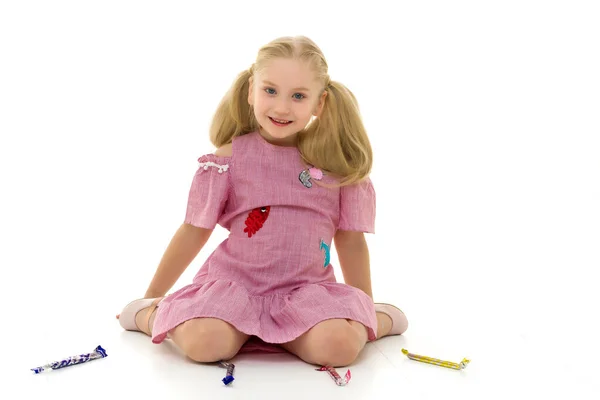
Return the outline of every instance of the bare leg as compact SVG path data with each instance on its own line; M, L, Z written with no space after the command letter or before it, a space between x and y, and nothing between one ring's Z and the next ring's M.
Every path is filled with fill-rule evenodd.
M368 339L367 328L363 325L355 321L350 321L343 319L330 319L322 322L316 325L307 332L290 342L282 344L283 348L296 355L303 360L308 363L322 366L326 365L336 367L346 366L352 363L357 357L364 347Z
M228 323L219 319L211 318L196 318L187 321L177 326L169 332L169 338L191 359L198 362L213 362L231 359L237 354L244 343L248 340L249 336L238 331L234 327ZM152 306L140 310L136 315L136 324L139 330L149 336L152 336L152 330L156 314L156 307L149 313Z
M249 336L237 330L230 324L222 320L213 318L198 318L187 321L170 331L170 337L175 344L183 350L188 357L197 362L214 362L222 360L228 360L234 357L249 338Z

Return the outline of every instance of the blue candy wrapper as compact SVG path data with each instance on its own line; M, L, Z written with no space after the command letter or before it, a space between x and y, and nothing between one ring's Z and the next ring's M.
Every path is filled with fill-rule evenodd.
M107 357L106 351L99 344L92 353L84 354L73 356L63 360L50 363L39 367L34 368L30 369L36 374L49 370L54 370L62 368L91 361L98 359Z
M222 361L220 363L219 361L219 366L223 368L226 368L227 370L226 376L222 379L222 381L225 385L229 385L230 383L234 381L233 373L235 366L233 363L229 363Z

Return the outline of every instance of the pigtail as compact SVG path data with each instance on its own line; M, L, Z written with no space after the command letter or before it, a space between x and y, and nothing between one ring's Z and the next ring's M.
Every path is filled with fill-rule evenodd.
M305 131L301 132L298 138L298 147L306 162L319 167L338 177L341 185L348 185L359 182L368 176L371 171L373 160L372 148L361 118L357 100L352 92L341 83L329 80L325 89L327 94L321 115L313 120Z
M232 142L233 138L253 131L259 128L252 109L248 103L249 80L253 72L251 67L251 69L240 72L232 85L219 104L211 122L210 131L210 139L213 145L218 148L224 145Z

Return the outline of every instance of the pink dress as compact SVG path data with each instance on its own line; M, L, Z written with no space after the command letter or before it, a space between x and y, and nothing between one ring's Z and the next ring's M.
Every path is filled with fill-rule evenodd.
M266 343L277 344L292 341L320 322L330 319L347 319L360 322L367 327L369 340L376 339L377 320L372 298L360 290L336 281L329 257L333 237L337 229L374 233L375 207L375 192L370 178L356 185L331 189L314 184L315 180L333 184L333 179L305 165L297 148L271 145L257 131L233 139L231 157L219 157L209 153L199 158L200 164L191 184L185 222L198 227L213 229L217 223L229 231L229 235L209 256L190 284L167 296L158 307L152 337L153 343L161 343L171 329L190 319L208 317L224 320L243 333L257 337Z

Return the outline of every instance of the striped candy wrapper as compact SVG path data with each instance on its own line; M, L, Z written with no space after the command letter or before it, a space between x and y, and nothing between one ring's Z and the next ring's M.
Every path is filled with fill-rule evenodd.
M226 385L228 385L236 379L233 376L234 368L235 370L235 365L232 363L225 362L220 360L219 365L222 369L223 368L227 369L226 375L222 380L222 382Z
M351 377L351 373L349 369L347 371L343 379L333 367L328 366L324 366L315 370L318 371L327 371L330 376L335 382L338 386L344 386L350 381Z
M101 346L97 346L92 353L78 355L67 358L63 360L54 362L38 367L30 369L36 374L49 370L54 370L70 366L87 362L98 359L107 357L107 353Z

